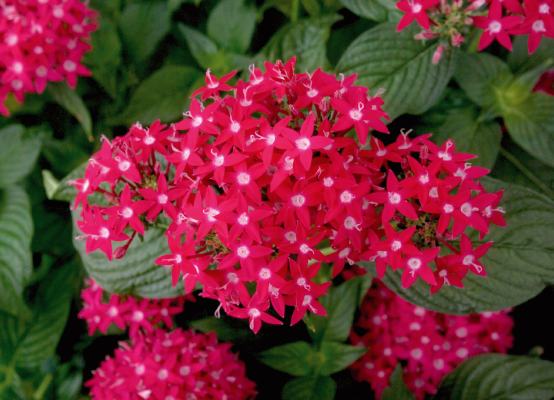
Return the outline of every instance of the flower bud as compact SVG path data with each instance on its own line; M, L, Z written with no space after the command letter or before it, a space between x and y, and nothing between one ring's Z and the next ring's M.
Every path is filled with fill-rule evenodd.
M117 260L121 259L122 258L126 255L127 248L126 246L123 246L116 248L113 254L113 258Z
M433 56L432 62L433 64L437 64L439 62L442 57L442 55L444 50L444 46L442 45L440 45L435 52Z
M460 34L456 34L452 36L452 45L456 47L460 47L464 40L463 36Z

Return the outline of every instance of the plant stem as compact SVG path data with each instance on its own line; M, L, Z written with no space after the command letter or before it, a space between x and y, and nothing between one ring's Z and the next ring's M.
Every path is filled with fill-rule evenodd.
M538 178L524 165L517 158L501 146L499 152L507 159L517 168L530 180L537 186L546 194L550 197L554 199L554 191L546 185Z
M291 9L291 20L292 22L296 22L298 19L299 12L300 0L292 0Z

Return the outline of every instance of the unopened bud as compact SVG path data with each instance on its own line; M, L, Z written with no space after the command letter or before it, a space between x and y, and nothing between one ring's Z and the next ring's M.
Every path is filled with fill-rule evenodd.
M463 36L460 34L456 34L452 36L452 45L456 47L460 47L464 40Z
M420 151L420 159L422 163L422 165L425 165L428 158L428 152L429 154L428 147L424 145L422 145Z
M126 255L127 248L126 246L122 246L117 248L116 248L113 254L113 258L118 260L122 258Z
M433 56L432 62L433 64L437 64L441 59L443 54L444 49L444 45L440 45L435 52Z
M154 171L155 175L159 175L161 170L161 166L159 162L156 162L154 165Z
M320 111L324 114L326 114L329 110L329 103L327 99L323 99L318 106L319 106Z

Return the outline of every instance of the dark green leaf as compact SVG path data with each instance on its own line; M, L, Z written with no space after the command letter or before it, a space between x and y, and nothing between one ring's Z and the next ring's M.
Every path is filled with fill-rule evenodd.
M554 201L554 168L547 165L532 157L526 152L518 146L513 143L505 149L501 149L500 155L491 173L491 177L499 179L505 182L522 185L547 195Z
M17 357L17 367L21 370L31 370L39 367L50 358L54 357L58 343L66 324L71 305L71 301L75 287L75 283L79 276L79 263L68 263L64 267L51 271L44 281L40 283L32 309L34 316L33 320L26 329L25 334L19 342L19 351Z
M303 341L298 341L280 346L274 347L261 353L258 358L262 363L269 366L274 369L287 373L294 376L304 376L309 374L313 371L312 352L311 345Z
M358 73L357 84L369 87L373 94L380 88L387 89L382 98L385 102L383 108L389 115L393 119L405 113L416 114L422 114L436 103L442 94L452 75L456 52L444 53L440 63L432 64L433 55L438 47L438 43L416 41L413 37L419 30L414 27L410 27L400 32L396 32L396 22L379 25L367 31L356 39L346 50L337 64L336 70L347 75Z
M510 52L507 59L510 67L514 73L523 73L529 70L531 70L541 65L548 60L554 61L554 41L546 39L541 41L540 45L532 55L529 55L528 50L528 35L517 35L513 41L513 51Z
M376 0L340 0L341 3L352 12L357 15L365 18L381 22L387 21L388 10L381 4Z
M516 400L548 400L554 397L554 363L534 358L519 356L512 356L497 354L486 354L473 357L463 362L445 377L433 399L464 400L490 400L495 399Z
M114 99L118 97L117 82L118 73L121 62L121 42L116 28L109 18L100 18L99 29L91 33L91 39L92 51L86 53L82 62L88 66L92 73L93 78L103 87L110 96Z
M458 59L454 78L470 99L481 106L493 107L498 113L503 105L502 94L508 87L512 81L513 77L507 64L499 58L486 53L463 53Z
M509 184L490 178L485 178L481 180L488 193L505 190L500 206L506 211L505 216L507 227L490 226L490 234L485 237L485 241L495 242L485 256L480 259L488 275L486 278L470 273L463 280L466 289L461 289L451 286L441 288L435 295L430 295L428 284L419 279L414 285L407 289L403 289L401 283L401 271L394 272L388 271L383 280L387 286L410 303L445 314L460 315L502 310L518 305L536 296L547 286L554 283L554 246L552 242L554 235L554 201L525 187ZM476 237L472 237L474 246L481 244Z
M313 322L316 329L314 333L310 331L312 338L316 344L326 341L335 341L344 342L348 337L353 321L355 311L358 305L358 301L361 295L360 290L361 282L366 278L362 276L358 276L335 287L331 287L328 291L328 295L322 297L318 299L326 310L327 316L321 316L313 314L309 317Z
M256 18L256 8L248 6L244 4L244 0L221 0L209 16L207 23L207 34L221 47L229 51L229 52L242 54L249 48L255 28Z
M281 28L270 40L264 47L261 52L267 61L274 62L279 59L285 62L295 55L297 57L296 66L296 71L313 71L319 67L325 68L328 63L326 55L326 43L330 34L330 29L333 24L342 18L338 15L323 16L325 17L307 19L288 24Z
M190 88L195 81L201 75L198 71L192 68L183 66L167 65L157 71L140 85L133 94L127 107L122 114L108 121L112 124L124 124L129 125L139 121L144 125L148 125L159 119L164 123L171 122L179 119L189 103Z
M74 185L68 184L68 181L80 179L84 177L87 165L88 165L88 159L87 161L74 170L64 178L60 180L59 184L53 194L51 199L55 200L66 201L72 203L75 199L78 192Z
M244 340L251 343L255 334L249 329L247 325L240 323L243 321L230 317L228 318L223 316L219 318L213 316L194 321L190 323L191 327L203 333L215 332L218 339L223 341L236 343Z
M102 288L109 292L120 294L132 294L148 298L165 298L174 297L184 294L184 287L182 283L173 288L169 269L154 263L155 259L165 254L169 254L167 240L162 229L151 228L147 231L142 243L137 237L132 243L123 259L109 261L104 253L98 250L86 255L85 240L74 240L74 245L80 255L86 270ZM74 223L74 238L82 234ZM124 244L126 242L113 242L114 249ZM78 211L72 212L74 221L79 215Z
M83 381L83 375L82 371L78 370L70 372L71 367L71 363L66 363L61 365L57 368L56 379L56 394L58 399L75 400L80 391L82 387Z
M296 378L290 381L284 386L282 398L289 400L330 400L334 399L337 386L336 382L332 378L325 376L305 376L307 377Z
M390 386L384 389L382 395L381 400L414 400L416 399L412 392L408 389L403 379L402 368L400 364L397 364L396 368L390 378Z
M354 346L344 344L336 342L327 341L323 341L320 348L321 358L323 362L321 366L319 366L318 371L321 375L327 376L340 371L346 368L367 352L368 349L364 347Z
M178 10L180 10L179 9L183 3L192 3L197 6L201 3L202 0L167 0L168 8L169 6L170 11L174 12Z
M217 44L202 33L182 23L178 23L178 27L186 42L191 53L200 66L206 69L210 68L213 72L220 71L222 66L220 58L222 58L223 53L219 52Z
M10 125L0 130L0 137L2 140L2 146L0 146L0 188L10 185L17 182L30 173L34 166L41 148L42 138L41 136L28 131L26 132L24 127L20 125Z
M302 0L302 4L305 10L313 17L317 17L321 15L321 7L318 1L319 0Z
M166 2L148 1L128 4L123 11L119 20L119 24L125 46L125 50L130 54L133 61L138 64L148 58L154 51L158 43L169 31L171 14Z
M554 97L548 95L543 93L534 93L527 98L517 103L506 107L503 115L505 124L512 139L534 157L551 166L554 166Z
M22 296L23 290L31 275L33 266L30 246L33 233L33 225L31 217L29 200L24 190L17 186L10 186L0 191L0 312L5 312L17 316L28 317L28 310L23 301Z
M84 102L74 90L70 88L66 81L61 82L50 82L47 87L47 90L54 100L63 107L77 119L83 128L84 131L90 141L93 141L91 116Z
M474 165L490 169L494 166L499 150L502 137L501 128L497 122L491 121L481 122L477 110L473 107L459 109L448 116L445 122L439 129L437 133L432 138L439 146L447 140L452 139L456 144L456 152L475 154L479 157L470 161Z

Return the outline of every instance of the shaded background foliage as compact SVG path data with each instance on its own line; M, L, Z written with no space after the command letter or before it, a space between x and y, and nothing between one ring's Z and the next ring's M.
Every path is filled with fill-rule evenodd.
M460 151L480 155L475 164L492 169L490 186L509 189L505 199L512 224L497 236L504 247L492 250L487 265L492 265L489 281L471 285L463 293L454 289L431 296L417 285L407 291L400 290L399 275L389 273L385 283L409 301L443 312L458 313L499 309L523 303L512 312L516 321L514 354L543 353L543 359L554 360L547 307L554 301L553 284L554 139L554 97L530 92L541 73L553 64L554 42L545 40L531 57L527 54L525 37L517 37L511 54L493 44L488 53L470 52L477 37L470 37L461 50L446 54L438 65L430 61L439 43L414 41L415 27L395 33L400 14L391 0L224 0L186 1L92 0L90 6L101 13L99 29L91 34L93 50L85 55L84 63L93 73L93 78L80 79L75 92L64 83L50 84L44 95L27 95L24 104L7 103L14 116L0 119L0 319L0 397L7 399L75 399L87 396L81 384L125 335L115 330L105 337L88 337L84 323L75 318L80 306L78 294L87 271L111 271L112 279L101 282L108 290L155 297L175 295L164 270L151 270L148 285L132 274L144 276L148 262L141 271L116 263L106 266L102 254L82 260L80 243L73 244L72 218L67 203L74 193L64 183L100 146L99 139L125 133L130 125L138 121L145 126L160 118L165 123L176 122L188 107L190 93L202 85L207 67L218 77L236 68L246 77L249 65L297 56L297 71L312 71L321 66L326 72L358 73L358 84L370 86L372 93L384 86L385 109L393 119L390 136L376 135L387 144L403 128L413 128L416 135L433 132L438 143L453 137ZM336 387L336 398L371 398L369 384L355 382L344 368L359 356L359 349L343 347L355 315L360 294L368 285L369 277L340 285L324 300L329 318L313 317L306 326L265 327L255 336L244 321L212 317L217 304L201 298L177 317L177 325L205 331L215 330L222 341L232 341L246 363L249 378L257 382L261 398L331 399ZM549 386L540 393L523 393L521 398L548 398L554 395L552 364L532 359L501 359L491 356L480 361L468 361L445 381L436 398L465 398L460 388L475 384L477 369L502 364L505 371L491 373L490 379L504 378L525 369L524 384L534 386L532 368L543 371ZM388 398L408 398L395 372ZM282 362L287 357L294 359L289 367ZM336 366L324 361L337 359ZM473 391L473 399L483 395Z

